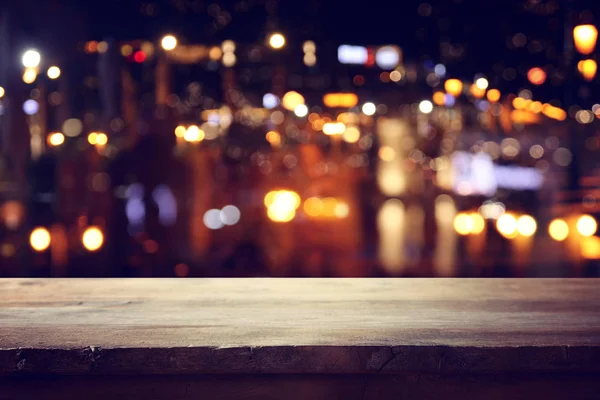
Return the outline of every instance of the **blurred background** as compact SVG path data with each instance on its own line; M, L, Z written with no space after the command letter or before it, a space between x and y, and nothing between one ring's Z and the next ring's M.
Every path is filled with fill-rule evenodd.
M600 206L600 91L597 74L598 0L410 0L394 3L372 0L367 2L251 0L147 0L143 1L9 0L0 6L0 277L75 277L334 276L513 276L517 277L600 276L600 241L596 227Z

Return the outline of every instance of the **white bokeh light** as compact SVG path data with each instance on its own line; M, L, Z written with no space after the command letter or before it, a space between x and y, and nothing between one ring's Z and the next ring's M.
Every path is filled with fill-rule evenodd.
M371 102L366 102L362 107L362 112L366 115L370 116L375 114L376 110L376 108L375 104Z
M231 226L236 224L240 220L241 216L241 212L236 206L232 205L226 205L220 212L220 219L223 224Z
M427 114L431 113L433 109L433 103L427 100L423 100L419 105L419 109L422 113Z
M215 230L221 229L224 225L221 219L221 210L215 209L211 209L205 212L203 217L203 221L205 225L208 229Z
M25 68L37 68L39 65L41 61L41 56L39 52L35 50L28 50L23 54L22 59L22 63Z

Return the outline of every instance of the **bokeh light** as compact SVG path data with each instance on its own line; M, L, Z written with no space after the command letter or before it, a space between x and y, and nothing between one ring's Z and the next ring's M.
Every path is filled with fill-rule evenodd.
M496 222L496 227L499 233L503 236L510 239L516 237L517 231L517 221L515 217L511 214L505 212Z
M588 215L583 215L578 218L576 225L578 232L583 236L587 237L591 236L595 234L597 230L597 222L592 216Z
M537 229L537 224L535 220L532 216L528 215L521 215L517 220L517 230L520 235L527 237L533 236Z
M177 46L178 42L176 38L172 35L165 35L161 40L161 45L164 50L169 51L174 50Z
M49 232L46 228L38 227L33 230L30 235L29 241L31 246L35 251L40 252L45 251L50 245L51 241L51 237Z
M551 238L556 241L564 241L568 237L569 231L569 227L566 221L562 219L555 219L548 225L548 232Z
M100 228L93 226L86 228L82 236L82 244L88 251L93 252L99 250L102 246L104 242L104 236Z
M273 33L269 38L269 45L274 49L280 49L284 47L286 42L286 40L284 36L280 33Z

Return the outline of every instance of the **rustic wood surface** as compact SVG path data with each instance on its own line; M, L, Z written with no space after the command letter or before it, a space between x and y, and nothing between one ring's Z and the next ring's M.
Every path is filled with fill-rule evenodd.
M239 374L272 373L301 374L310 373L333 374L412 373L444 374L541 372L546 373L600 373L600 280L588 279L161 279L0 279L0 375L9 376L33 374L128 374L167 375L229 373Z

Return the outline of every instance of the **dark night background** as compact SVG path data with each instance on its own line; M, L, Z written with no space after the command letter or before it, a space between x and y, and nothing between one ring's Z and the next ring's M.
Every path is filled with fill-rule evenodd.
M402 46L406 60L428 59L446 64L451 75L471 79L476 72L486 74L500 89L515 90L526 81L523 72L535 65L560 67L564 49L565 24L568 20L579 23L595 23L593 13L599 6L595 0L499 0L477 1L473 0L385 1L352 2L332 1L264 1L242 0L230 1L174 0L143 1L125 0L90 1L64 0L10 0L9 7L15 9L27 46L39 43L41 47L52 49L52 53L67 52L80 41L113 37L120 40L140 39L155 40L170 31L189 43L216 43L228 38L246 44L260 40L270 31L278 30L284 33L292 43L310 39L318 43L375 45L392 43ZM513 45L512 38L521 32L527 38L521 47ZM506 68L514 68L517 73L514 79L512 70L507 72L508 80L502 75ZM551 93L541 92L542 97L551 97Z

